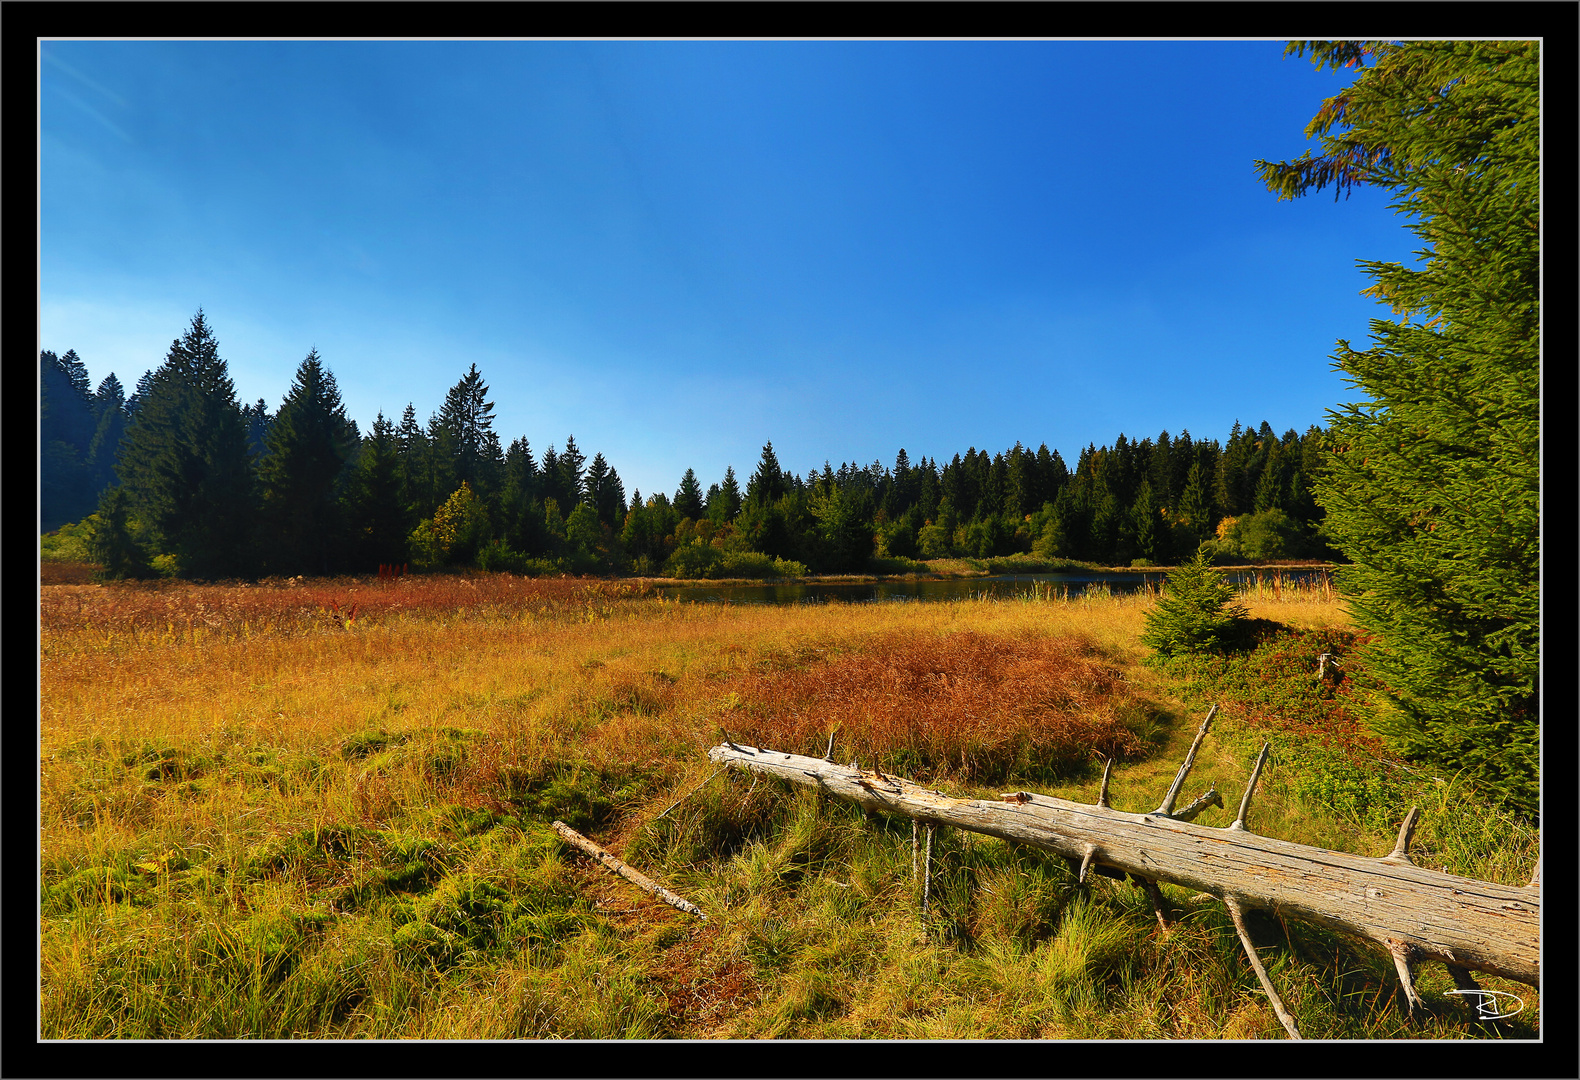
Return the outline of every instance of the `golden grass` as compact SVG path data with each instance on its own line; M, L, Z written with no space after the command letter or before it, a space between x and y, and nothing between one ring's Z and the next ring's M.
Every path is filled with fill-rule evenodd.
M366 580L253 586L47 586L40 641L43 1032L48 1036L551 1038L986 1038L1269 1037L1279 1032L1223 918L1188 913L1179 932L1162 938L1140 893L1117 882L1077 887L1058 859L941 829L931 922L920 920L907 827L729 774L714 777L704 751L724 735L787 740L819 755L836 724L836 756L915 750L955 784L981 783L1007 768L1009 745L1043 747L1051 757L1144 738L1113 777L1113 805L1135 811L1155 805L1195 727L1137 643L1151 596L778 607L660 602L603 582L412 578L385 592ZM1369 967L1324 940L1274 974L1313 1034L1397 1037L1386 957ZM546 821L576 814L584 830L710 911L699 925L561 849ZM1270 767L1252 814L1257 831L1368 852L1392 838L1344 832L1292 798ZM1339 606L1286 588L1247 600L1252 613L1294 625L1344 624ZM1209 740L1186 794L1215 781L1232 803L1245 767ZM1091 802L1096 770L1038 789ZM1334 995L1334 979L1370 996L1359 1013ZM694 838L690 846L656 844L654 822ZM1466 1026L1448 1018L1424 1033L1463 1038ZM983 731L1014 736L966 753Z

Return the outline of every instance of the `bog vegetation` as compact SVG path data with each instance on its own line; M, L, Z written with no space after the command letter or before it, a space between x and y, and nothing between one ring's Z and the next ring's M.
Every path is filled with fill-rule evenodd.
M782 469L769 442L743 492L731 468L705 492L689 468L674 495L630 496L603 455L500 443L475 365L424 427L413 410L359 432L317 352L309 353L279 411L240 406L202 311L129 398L113 374L94 392L75 353L41 355L42 555L64 569L40 589L41 1021L47 1037L1263 1037L1279 1030L1221 907L1163 885L1178 919L1163 933L1143 893L996 840L943 834L931 906L921 914L909 826L707 768L706 749L725 737L866 762L969 796L1017 785L1093 802L1102 760L1114 760L1113 806L1156 806L1199 711L1217 703L1221 719L1193 776L1237 792L1262 741L1274 747L1254 811L1259 834L1381 856L1412 803L1426 811L1411 852L1419 863L1490 881L1528 883L1539 851L1539 51L1536 42L1298 42L1319 64L1362 70L1311 122L1323 153L1258 167L1281 196L1369 183L1391 191L1428 247L1418 268L1365 264L1400 322L1377 321L1371 350L1341 344L1335 360L1367 397L1301 434L1235 428L1223 444L1182 434L1086 448L1073 471L1045 447L807 472ZM1179 566L1162 594L766 608L665 603L640 578L918 570L969 558L977 570L1074 560ZM1408 1027L1391 961L1320 931L1265 917L1251 927L1301 1031L1319 1038L1534 1036L1540 995L1487 978L1527 1002L1509 1021L1480 1022L1437 968L1418 976L1431 1015ZM570 853L548 826L556 818L592 836L710 913L702 923L637 894ZM1279 581L1232 596L1212 562L1337 555L1342 594Z
M985 838L939 833L929 916L921 914L908 825L710 768L705 749L728 736L820 755L868 760L964 794L1018 785L1093 802L1103 753L1115 756L1114 805L1156 804L1205 701L1219 702L1221 727L1196 767L1201 780L1235 792L1262 737L1276 740L1253 822L1261 833L1381 855L1411 802L1425 807L1416 856L1460 873L1523 884L1538 854L1535 830L1513 818L1466 809L1464 781L1393 762L1352 712L1359 636L1329 594L1287 583L1240 596L1259 632L1242 650L1153 663L1138 639L1158 600L1150 595L780 607L673 604L625 583L449 575L288 581L228 587L165 583L44 587L41 641L41 1008L46 1037L1275 1037L1279 1030L1220 907L1164 885L1177 928L1161 935L1145 896L1131 885L1093 876L1083 886L1060 860ZM1265 919L1252 927L1303 1033L1335 1038L1531 1036L1540 1020L1534 992L1516 986L1529 1008L1500 1028L1476 1022L1436 971L1418 980L1436 1013L1409 1027L1388 960L1309 928ZM548 828L561 819L701 907L705 923L664 905L574 853ZM1319 652L1340 661L1315 678Z

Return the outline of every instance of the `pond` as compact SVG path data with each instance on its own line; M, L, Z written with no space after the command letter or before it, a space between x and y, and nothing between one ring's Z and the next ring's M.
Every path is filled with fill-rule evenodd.
M959 579L855 581L761 584L712 584L703 582L678 586L661 586L657 591L664 599L703 603L746 603L775 605L824 602L945 601L984 597L1008 598L1032 595L1078 597L1094 587L1105 588L1111 594L1128 594L1145 587L1155 589L1166 580L1166 572L1092 572L1007 575ZM1233 569L1223 571L1224 579L1237 586L1254 583L1259 573L1264 579L1278 572L1285 585L1310 585L1321 581L1329 572L1323 569L1269 570Z

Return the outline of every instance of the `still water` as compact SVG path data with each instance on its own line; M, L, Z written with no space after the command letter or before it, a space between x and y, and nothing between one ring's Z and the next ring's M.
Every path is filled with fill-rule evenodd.
M1164 572L1093 572L998 576L943 580L904 580L857 582L820 582L800 584L727 585L699 584L661 587L657 591L666 599L694 602L777 604L895 601L946 601L984 596L1013 597L1036 593L1078 597L1091 587L1106 587L1111 594L1131 593L1145 586L1156 589L1167 578ZM1325 570L1280 570L1284 582L1304 584L1324 577ZM1237 586L1254 581L1258 570L1225 570L1224 579Z

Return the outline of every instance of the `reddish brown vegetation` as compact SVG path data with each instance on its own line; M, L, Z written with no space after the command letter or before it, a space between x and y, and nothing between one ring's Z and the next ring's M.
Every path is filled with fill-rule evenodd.
M1098 755L1121 757L1140 755L1143 741L1122 722L1126 710L1137 708L1118 670L1104 663L1088 643L1067 639L995 637L966 632L920 639L897 635L864 642L860 652L746 677L739 693L749 703L739 729L730 736L774 749L823 755L833 731L836 759L855 757L916 778L951 778L987 782L1011 775L1058 774L1092 761Z
M51 586L40 591L40 630L48 631L96 630L122 632L206 629L221 633L289 632L319 628L348 628L406 615L531 612L539 614L581 611L648 594L649 588L635 584L570 578L534 579L503 575L454 575L272 580L253 585L165 582Z

